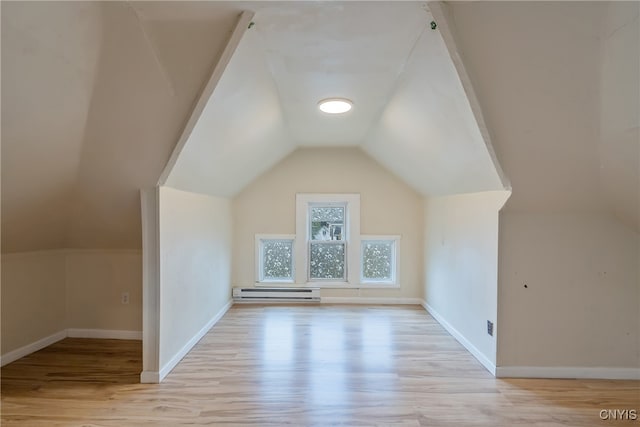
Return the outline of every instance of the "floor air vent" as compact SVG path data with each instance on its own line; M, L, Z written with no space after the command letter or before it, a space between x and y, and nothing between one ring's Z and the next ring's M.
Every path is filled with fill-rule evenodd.
M232 293L234 301L239 302L320 302L320 288L234 288Z

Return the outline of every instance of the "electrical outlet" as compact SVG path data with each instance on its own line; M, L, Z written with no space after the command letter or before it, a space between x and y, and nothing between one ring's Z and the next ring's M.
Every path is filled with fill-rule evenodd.
M121 304L129 304L130 296L129 297L129 292L123 292L121 295Z
M493 329L494 325L492 321L487 320L487 333L491 336L493 336Z

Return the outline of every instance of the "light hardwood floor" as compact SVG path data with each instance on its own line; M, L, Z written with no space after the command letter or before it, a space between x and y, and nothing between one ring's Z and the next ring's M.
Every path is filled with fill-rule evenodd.
M636 409L640 414L640 381L494 379L478 362L420 307L404 306L277 306L235 305L160 385L137 384L141 365L141 343L132 341L67 339L2 368L2 425L90 426L175 425L332 426L597 426L629 424L640 425L640 421L600 421L600 409Z

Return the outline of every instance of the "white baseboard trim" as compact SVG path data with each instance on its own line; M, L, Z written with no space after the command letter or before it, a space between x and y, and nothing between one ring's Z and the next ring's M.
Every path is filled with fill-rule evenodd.
M10 352L4 355L0 356L0 366L3 366L44 348L56 342L68 337L75 338L119 339L134 340L142 340L142 331L113 330L91 329L80 329L70 328L58 332L49 336Z
M71 328L67 330L67 336L74 338L86 338L109 339L136 340L142 340L142 331L120 330L87 329L79 329Z
M332 304L358 304L381 305L421 305L422 300L418 298L400 297L321 297L321 303Z
M492 375L496 376L496 365L488 358L469 341L456 329L442 316L425 301L424 300L420 303L430 315L439 323L462 345L489 371Z
M496 376L500 378L553 378L576 379L599 379L622 380L640 380L640 368L595 367L546 367L524 366L498 366L496 372Z
M4 366L21 358L44 348L67 337L67 330L63 330L58 332L34 342L12 351L0 357L0 366Z
M160 382L160 373L157 371L143 371L140 375L140 381L141 383L152 384L156 384Z
M160 370L158 374L158 382L161 382L189 352L224 315L229 310L233 304L233 300L230 300L222 309L197 332L171 359ZM141 376L141 382L142 380L142 374Z

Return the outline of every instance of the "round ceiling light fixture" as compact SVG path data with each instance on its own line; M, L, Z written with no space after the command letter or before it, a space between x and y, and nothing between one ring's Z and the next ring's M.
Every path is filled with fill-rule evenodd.
M322 100L318 103L320 111L330 114L340 114L345 113L351 110L353 103L351 100L343 98L330 98Z

